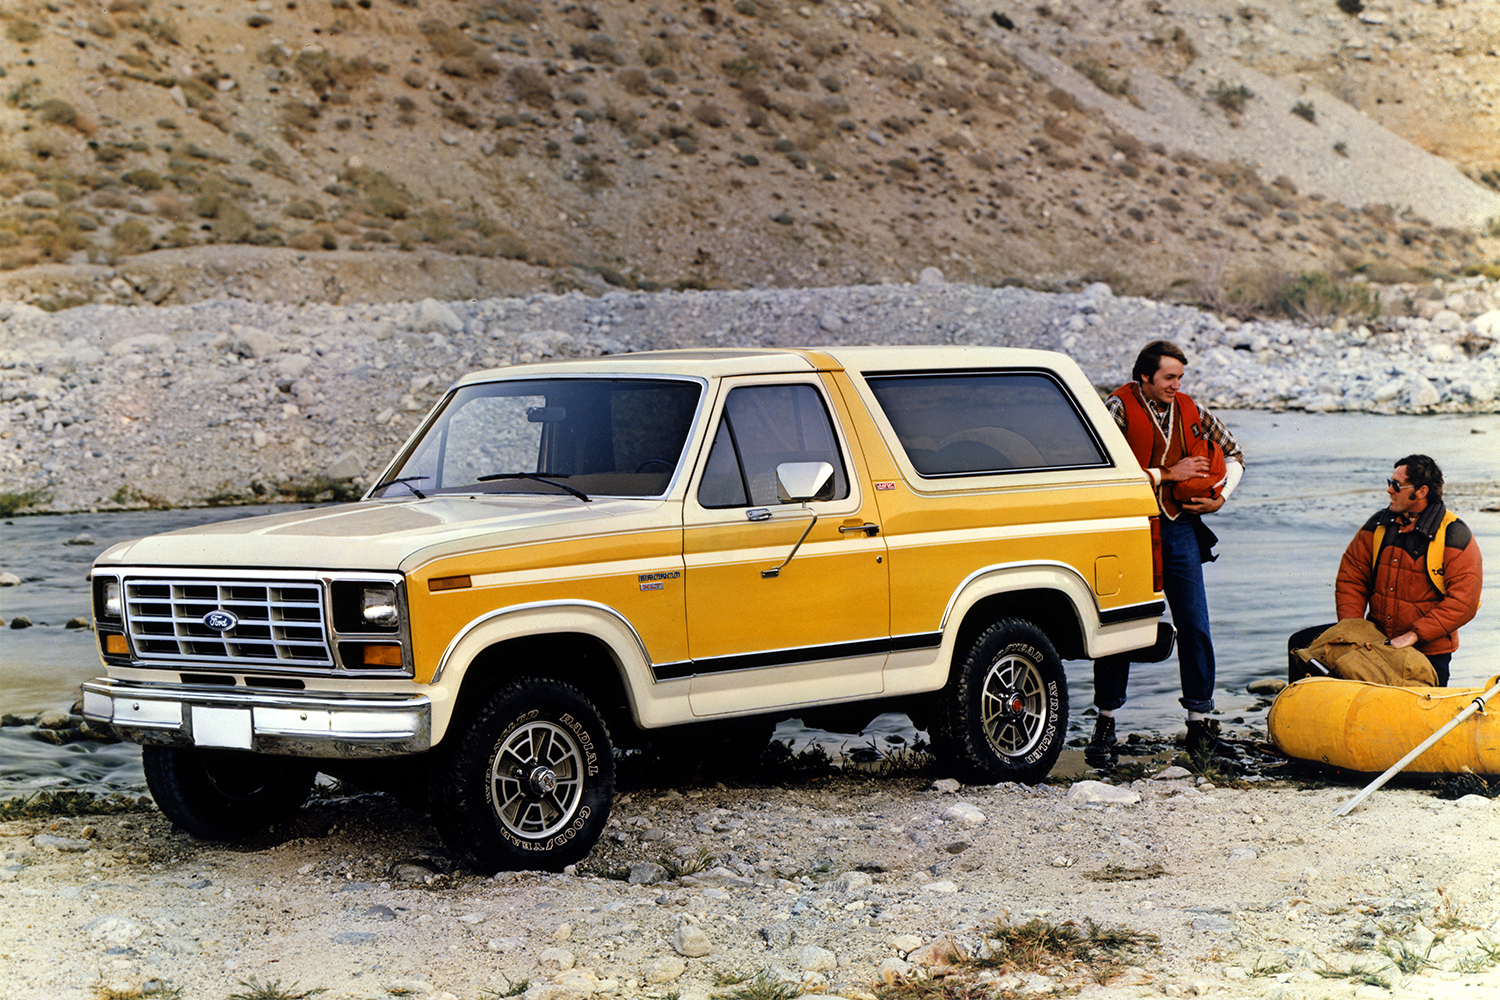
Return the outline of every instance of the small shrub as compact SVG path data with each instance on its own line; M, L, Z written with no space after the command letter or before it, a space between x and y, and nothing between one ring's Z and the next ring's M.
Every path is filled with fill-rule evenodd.
M364 208L367 214L381 218L396 220L405 219L410 212L414 199L403 187L383 172L365 169L349 174L346 179L358 186L364 196Z
M724 110L716 104L705 102L698 105L692 112L694 118L703 124L713 128L720 128L728 123L728 118Z
M14 42L23 45L33 42L40 38L42 33L41 28L34 22L23 20L17 20L8 25L6 29L6 35Z
M551 88L542 72L528 66L515 66L507 76L507 81L518 100L540 110L550 109L555 101Z
M1292 113L1301 117L1310 123L1316 124L1316 113L1314 107L1311 102L1301 101L1294 105L1292 109Z
M637 54L643 64L649 67L657 67L665 63L668 53L663 47L655 42L648 42L638 47Z
M626 59L618 50L614 41L609 35L595 34L582 42L573 44L570 49L570 54L575 58L583 59L591 63L610 63L616 65L623 65Z
M1083 112L1071 92L1054 86L1046 95L1046 100L1052 105L1062 111L1076 113Z
M44 489L24 491L0 491L0 517L10 517L25 507L38 505L47 502L50 496Z
M161 241L165 246L178 248L195 245L197 241L195 230L185 225L180 224L175 226L163 236Z
M305 104L298 102L287 102L282 107L281 122L289 129L295 129L307 132L312 132L316 130L315 120L321 116L321 109L314 105Z
M641 70L632 68L624 70L616 75L616 80L625 91L633 96L641 97L649 92L651 84L648 76Z
M279 979L266 983L261 983L253 976L246 980L241 980L240 985L245 991L230 994L226 1000L303 1000L327 992L325 988L315 988L298 991L296 982L290 987L282 987Z
M1348 15L1353 16L1357 15L1363 11L1365 6L1362 0L1336 0L1336 5L1340 11Z
M149 251L152 247L153 240L150 228L144 223L135 219L127 219L112 227L111 234L116 252L122 254L133 254Z
M356 500L362 495L362 490L351 482L343 480L336 480L326 476L318 476L305 482L289 481L278 483L273 489L277 495L288 497L297 502L344 502Z
M1097 88L1106 93L1118 97L1127 97L1132 90L1128 79L1115 79L1110 77L1105 67L1093 60L1084 60L1074 64L1074 68L1089 79Z
M1065 124L1061 120L1049 118L1044 122L1044 130L1047 135L1068 146L1076 147L1082 142L1083 136L1076 130Z
M87 791L59 790L37 792L25 797L14 797L0 802L0 821L57 816L107 815L152 810L146 798L136 799L116 793L103 797Z
M758 62L742 56L722 63L722 69L732 80L743 81L755 76L761 71L762 67Z
M1172 28L1170 39L1175 50L1188 64L1197 60L1198 53L1191 37L1181 26Z
M79 121L79 116L76 108L66 101L56 98L51 98L41 102L36 108L37 115L42 121L66 127L75 127Z
M148 36L165 45L180 46L180 31L176 24L170 19L163 21L153 17L141 28Z
M1348 151L1347 144L1342 141L1334 143L1333 150L1339 155L1346 158L1349 156Z
M525 260L528 254L527 244L515 234L499 234L490 241L489 249L492 250L493 256L515 260Z
M721 975L720 981L715 985L733 987L725 991L713 994L719 1000L791 1000L802 995L803 991L798 984L777 981L767 971L761 971L753 977L732 974Z
M212 224L212 232L215 241L223 243L252 242L251 237L255 230L255 224L246 211L227 197L216 197L213 205Z
M305 251L311 251L321 249L323 240L321 231L301 231L286 238L286 245L294 249Z
M1234 114L1242 113L1249 100L1256 96L1243 84L1231 85L1221 79L1209 92L1209 96L1213 99L1215 103L1227 112Z
M143 167L129 171L121 175L122 181L135 187L144 192L160 191L164 186L164 179L154 171Z
M1325 325L1338 316L1369 322L1379 316L1381 306L1379 296L1364 284L1338 283L1325 272L1309 272L1301 275L1287 286L1280 295L1281 310L1292 318L1315 325Z

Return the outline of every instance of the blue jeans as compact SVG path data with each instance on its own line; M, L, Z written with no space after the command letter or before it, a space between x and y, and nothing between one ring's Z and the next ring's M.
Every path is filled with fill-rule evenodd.
M1213 694L1216 667L1202 567L1202 557L1190 515L1184 514L1176 520L1161 519L1164 592L1177 633L1177 651L1182 691L1181 704L1187 711L1207 713L1214 709ZM1094 661L1095 708L1111 711L1125 705L1130 663L1129 654L1121 654Z

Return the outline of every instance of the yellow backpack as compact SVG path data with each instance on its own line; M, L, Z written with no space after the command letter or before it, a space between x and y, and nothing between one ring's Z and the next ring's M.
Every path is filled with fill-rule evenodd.
M1444 515L1439 527L1430 542L1427 553L1426 566L1429 577L1440 593L1446 595L1447 590L1443 566L1443 557L1447 528L1454 521L1458 520L1458 516L1449 510ZM1387 526L1381 524L1374 529L1371 564L1373 569L1377 564Z

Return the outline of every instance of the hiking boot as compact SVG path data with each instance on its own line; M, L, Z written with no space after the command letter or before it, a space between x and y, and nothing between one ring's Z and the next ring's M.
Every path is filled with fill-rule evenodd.
M1189 755L1203 755L1233 759L1238 758L1239 752L1234 746L1221 738L1218 720L1205 719L1203 720L1188 720L1187 725L1186 748Z
M1117 740L1115 729L1115 719L1111 716L1100 715L1097 719L1092 739L1085 748L1084 753L1085 762L1092 767L1101 767L1109 765L1115 757Z

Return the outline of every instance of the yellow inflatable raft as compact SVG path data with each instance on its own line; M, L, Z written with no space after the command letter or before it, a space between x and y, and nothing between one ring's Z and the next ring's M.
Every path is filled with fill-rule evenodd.
M1484 688L1396 687L1328 677L1302 679L1281 691L1270 708L1267 725L1272 742L1281 753L1293 759L1365 773L1382 773L1450 721L1495 683L1494 679ZM1404 769L1406 773L1437 774L1471 772L1483 775L1500 775L1500 700L1497 696L1487 712L1475 712Z

